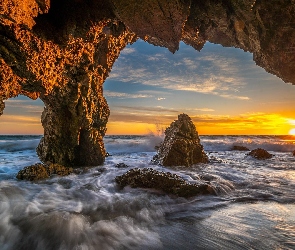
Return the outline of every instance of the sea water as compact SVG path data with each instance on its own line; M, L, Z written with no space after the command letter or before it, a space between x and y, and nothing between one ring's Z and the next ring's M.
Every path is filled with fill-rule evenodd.
M74 174L64 177L53 177L47 180L33 182L16 180L16 173L24 167L39 162L35 149L40 140L40 136L0 136L0 249L43 249L104 249L262 249L295 249L295 157L291 154L295 149L295 138L288 136L200 136L201 142L210 160L209 164L200 164L187 168L179 166L172 169L150 164L152 157L156 154L155 147L163 139L155 136L105 136L105 148L111 156L107 157L104 165L86 169L79 175ZM175 173L190 181L202 177L214 181L218 190L218 196L209 195L197 196L188 199L171 196L155 190L125 188L120 191L114 180L116 176L125 173L128 169L150 167L162 171ZM244 152L231 150L234 145L245 146L250 149L263 148L273 154L273 158L265 160L256 160ZM115 164L122 163L128 164L127 168L117 168Z

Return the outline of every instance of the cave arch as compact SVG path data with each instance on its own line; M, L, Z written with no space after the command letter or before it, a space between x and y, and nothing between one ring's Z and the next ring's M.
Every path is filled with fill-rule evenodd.
M139 2L135 0L110 0L106 1L88 0L71 0L63 1L63 5L59 6L58 1L38 0L3 0L0 6L0 114L4 108L3 101L11 97L23 94L32 98L41 98L46 106L42 118L45 133L37 152L43 162L56 162L66 165L98 165L104 161L105 151L102 140L108 118L109 110L104 98L102 86L121 50L128 44L140 38L155 45L166 47L173 53L177 50L181 40L198 50L202 49L203 44L207 41L240 48L253 53L255 62L269 72L278 76L286 82L295 83L295 72L294 47L295 35L294 24L295 0L269 2L265 0L212 0L208 1L180 0L151 0ZM59 26L51 21L57 16L62 16L63 25ZM53 7L50 13L51 3Z

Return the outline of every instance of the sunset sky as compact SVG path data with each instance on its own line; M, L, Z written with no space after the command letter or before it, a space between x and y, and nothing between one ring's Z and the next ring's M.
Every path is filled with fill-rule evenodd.
M111 73L104 85L104 93L111 110L107 134L146 134L167 127L181 113L186 113L192 118L200 134L288 134L290 130L295 129L295 86L284 82L277 77L268 73L263 69L255 65L251 54L235 48L225 48L219 45L207 43L200 52L199 52L181 42L179 51L174 54L170 53L167 49L153 46L140 40L134 44L127 46L121 53L120 57L115 63ZM43 104L40 100L34 101L24 97L18 97L6 101L4 115L0 117L0 134L43 134L43 129L40 120Z

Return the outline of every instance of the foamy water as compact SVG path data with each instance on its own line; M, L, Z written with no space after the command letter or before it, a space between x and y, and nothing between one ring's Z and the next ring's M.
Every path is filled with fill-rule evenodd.
M0 249L212 249L295 249L295 158L291 153L295 148L294 140L290 137L260 136L202 136L201 141L210 160L209 164L196 165L191 168L176 167L171 169L149 164L155 152L154 146L159 143L161 138L150 136L109 136L105 138L106 148L110 155L104 165L89 169L82 174L63 177L54 177L48 180L34 182L20 181L15 178L17 172L25 166L39 162L35 150L40 137L1 137L0 138ZM200 178L211 180L219 190L219 196L198 196L187 199L170 196L154 190L132 189L128 187L120 191L114 180L116 176L124 173L132 167L152 167L158 170L176 173L190 181ZM267 149L275 157L264 161L253 159L244 152L230 150L233 145L245 146L251 149L259 147ZM115 165L122 162L130 166L126 169L116 168Z

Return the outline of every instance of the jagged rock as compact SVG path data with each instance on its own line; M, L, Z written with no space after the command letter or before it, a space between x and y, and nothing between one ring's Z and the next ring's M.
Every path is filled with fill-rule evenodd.
M190 197L198 195L207 194L216 194L214 190L207 182L201 181L190 183L186 181L178 175L167 172L162 172L155 170L151 168L146 168L142 169L136 168L130 170L124 174L115 178L115 180L121 189L125 187L129 185L133 188L148 188L155 189L163 191L168 194L176 195L182 197Z
M253 150L249 153L247 154L257 159L262 160L272 158L272 154L269 153L265 150L261 148L258 148Z
M234 145L231 150L240 151L250 151L247 147L243 146Z
M114 166L117 168L128 168L129 166L124 163L119 163Z
M129 0L81 1L65 0L61 1L39 0L0 0L0 116L4 108L4 100L21 95L34 99L40 98L44 102L45 108L41 118L44 129L44 136L37 149L38 156L44 162L58 163L64 165L77 165L86 166L103 164L106 154L103 142L110 110L103 95L103 84L120 52L127 44L135 42L138 37L152 44L166 47L173 52L178 49L178 44L180 40L200 51L206 41L239 48L252 53L255 62L269 72L276 75L285 81L295 84L295 66L293 42L295 38L294 20L295 6L294 1L213 0L201 1L177 0L151 0L143 1Z
M293 152L293 156L295 156L295 149Z
M18 172L17 176L17 179L24 180L28 180L33 181L37 180L46 179L53 175L65 176L70 174L73 173L73 169L68 167L63 166L58 164L51 164L47 165L39 163L31 166L26 167Z
M164 140L159 147L157 155L155 155L152 161L153 163L158 164L165 166L190 166L197 163L208 163L208 158L203 149L203 147L200 143L200 140L196 128L191 119L188 115L184 114L179 114L178 119L171 123L171 124L165 131L165 136Z

